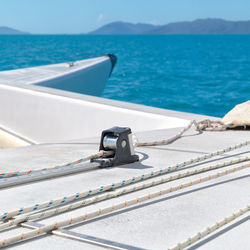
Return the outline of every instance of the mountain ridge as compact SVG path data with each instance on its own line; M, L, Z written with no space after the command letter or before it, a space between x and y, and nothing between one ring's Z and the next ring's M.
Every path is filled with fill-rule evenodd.
M250 34L250 20L246 21L230 21L222 19L216 18L207 18L205 19L197 19L193 21L189 21L177 22L169 23L165 25L157 25L141 23L132 23L119 21L110 23L103 26L95 30L88 33L89 34L100 34L104 35L113 34Z
M19 34L28 34L30 33L26 32L15 29L5 26L0 26L0 35L4 35Z
M98 29L88 33L91 34L97 34L95 33L102 34L110 34L117 33L118 29L119 30L119 34L137 34L140 32L144 33L149 31L160 26L150 24L138 23L135 24L127 22L117 21L118 22L113 22L105 25Z

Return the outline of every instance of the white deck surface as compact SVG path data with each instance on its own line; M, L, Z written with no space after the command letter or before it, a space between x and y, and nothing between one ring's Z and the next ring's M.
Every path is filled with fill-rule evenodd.
M71 73L91 66L109 59L105 56L91 59L87 59L73 62L73 66L69 66L71 62L49 65L27 68L19 69L15 70L1 71L0 74L0 83L9 84L34 84L53 78Z
M152 249L166 249L191 236L250 203L250 171L247 169L242 171L204 183L130 207L106 216L102 216L69 228L73 231L141 248ZM136 150L140 157L141 162L107 169L100 169L82 173L0 190L0 213L36 203L42 202L98 187L172 165L194 157L218 150L250 139L250 131L205 132L200 134L193 130L189 130L182 138L170 145L153 147L137 148ZM42 168L70 161L97 152L99 144L99 137L54 144L52 143L12 149L5 149L0 152L0 162L2 171ZM250 215L248 214L217 231L195 245L191 249L249 249ZM38 221L45 224L80 215L92 210L140 196L145 193L151 192L199 178L208 174L204 173L126 195L56 216ZM99 247L85 243L50 235L45 236L13 246L14 249L99 249ZM167 138L176 133L181 128L173 128L137 133L139 140L151 140ZM204 163L197 164L193 168L202 167L217 163L219 159L228 160L230 155L237 157L249 154L250 147L248 146L216 158L212 158ZM14 231L10 229L0 233L0 239L30 230L19 228Z

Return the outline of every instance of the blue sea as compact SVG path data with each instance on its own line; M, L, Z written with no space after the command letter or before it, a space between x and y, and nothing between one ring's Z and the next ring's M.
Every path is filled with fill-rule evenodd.
M106 36L90 35L14 35L8 36L0 36L0 70L6 70L71 61L112 53L117 54L118 62L112 75L103 93L102 97L169 109L221 117L237 104L250 99L250 35L244 35L137 35L110 35Z

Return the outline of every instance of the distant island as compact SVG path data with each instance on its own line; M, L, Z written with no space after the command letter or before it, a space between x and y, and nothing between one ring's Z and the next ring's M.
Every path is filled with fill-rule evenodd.
M18 30L8 27L4 26L0 26L0 35L9 35L24 34L28 34L30 33L26 32Z
M188 21L171 23L164 25L156 25L140 23L135 24L126 22L113 22L103 26L87 34L100 34L104 35L113 34L171 34L250 34L250 21L229 21L221 19L207 18L209 19L199 19L192 21Z
M111 35L118 35L122 34L126 35L147 34L201 34L250 34L250 21L230 21L221 19L213 18L208 18L206 19L199 19L192 21L187 21L170 23L165 25L157 25L141 23L133 24L135 23L124 22L120 21L107 24L95 30L86 34ZM8 35L27 34L31 33L22 31L12 28L4 26L0 26L0 35Z

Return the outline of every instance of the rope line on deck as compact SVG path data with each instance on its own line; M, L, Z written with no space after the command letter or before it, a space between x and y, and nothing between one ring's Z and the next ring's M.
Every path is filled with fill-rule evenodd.
M36 237L40 235L59 228L79 223L91 219L95 218L101 215L112 213L114 211L122 209L150 199L154 198L173 192L195 185L230 174L250 167L250 163L243 165L226 170L221 172L217 172L216 174L208 175L208 176L191 181L172 187L166 188L168 189L163 189L153 193L149 193L140 197L126 201L101 209L79 216L60 221L40 227L40 228L14 236L4 239L0 241L0 247L2 247L17 243L21 241ZM117 191L113 192L116 193Z
M206 154L202 156L197 157L169 167L148 173L140 175L139 176L130 178L126 180L97 188L91 189L85 192L77 193L73 195L65 196L59 199L53 200L38 204L38 203L34 205L21 208L10 212L6 212L0 215L0 220L5 221L13 217L14 216L23 214L28 212L37 211L44 208L51 207L59 205L68 203L72 201L87 197L92 195L128 185L144 180L162 175L168 173L195 163L197 163L211 158L217 156L224 154L224 153L232 151L248 145L250 141L247 141L242 143L231 146L221 150L216 151L212 153Z
M194 120L192 120L187 126L182 129L181 130L181 131L174 136L168 139L161 140L157 141L147 142L138 142L136 141L134 145L136 147L153 146L166 145L171 143L178 139L188 130L193 126L191 125L195 125L196 128L197 126L197 122Z
M0 178L7 178L16 176L20 176L50 170L66 167L72 166L89 160L94 159L105 156L110 156L115 152L111 151L104 151L102 150L97 153L83 158L82 158L75 161L60 165L53 166L53 167L38 169L32 170L18 171L14 171L10 172L0 173ZM162 145L166 145L176 140L181 137L183 133L189 129L190 129L193 124L197 124L195 120L194 120L190 122L188 126L182 129L178 134L173 137L172 138L160 141L140 143L136 142L134 143L134 147L151 146Z
M209 171L239 163L245 161L250 161L250 156L240 158L213 165L200 169L196 169L182 173L177 174L172 176L168 176L155 181L128 188L123 189L118 191L115 191L100 195L93 198L82 200L84 201L79 201L72 204L42 212L34 214L21 216L7 222L0 224L0 231L12 226L17 225L23 222L31 220L39 219L50 216L65 212L81 207L109 199L133 192L151 187L161 184L176 180L182 178L202 173Z
M223 122L219 121L212 121L208 119L201 121L196 124L196 128L197 130L212 131L224 131L229 128L230 128L232 124L224 124Z
M68 163L46 168L38 169L31 170L19 171L18 170L10 172L0 173L0 179L3 178L7 178L11 177L18 176L26 175L34 173L46 171L60 168L72 166L89 160L98 158L106 156L110 156L115 153L112 151L104 151L102 150L97 153ZM178 133L174 136L168 139L166 139L158 141L148 142L140 142L134 141L134 147L152 146L165 145L169 144L180 138L183 134L185 132L190 129L193 125L195 126L196 130L207 130L208 126L205 126L203 123L209 120L206 120L201 122L197 122L193 119L189 124Z
M60 165L58 165L51 167L39 169L32 170L18 171L8 172L4 173L0 173L0 179L3 178L7 178L16 176L20 176L35 173L50 170L67 167L79 164L80 163L94 159L104 156L109 156L113 154L115 152L111 151L104 151L102 150L97 153L71 162Z
M212 225L208 227L204 230L189 238L173 247L169 248L169 250L180 250L190 246L191 245L205 237L211 233L219 229L225 225L242 216L248 212L250 212L250 204L245 207L233 213L229 216L228 216Z
M157 141L147 142L139 142L135 141L134 146L137 147L152 146L167 145L177 140L178 139L188 130L194 125L196 130L201 131L225 131L231 125L224 125L222 122L218 121L205 120L198 122L196 120L192 120L191 122L178 133L174 136L168 139L161 140Z

